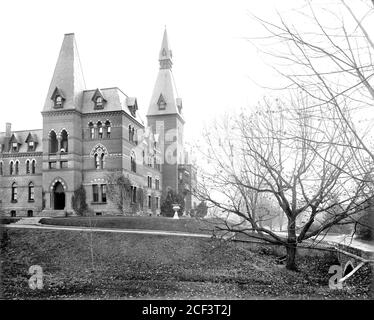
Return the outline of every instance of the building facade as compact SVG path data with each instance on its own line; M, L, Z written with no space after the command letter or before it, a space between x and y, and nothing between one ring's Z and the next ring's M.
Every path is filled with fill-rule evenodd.
M182 100L177 96L171 71L172 57L165 30L159 57L160 69L148 111L146 124L139 116L137 98L128 96L117 87L87 90L85 83L74 34L65 34L60 52L42 111L43 129L37 130L12 131L11 124L7 123L5 132L0 132L0 211L8 215L15 216L59 216L74 213L72 198L77 190L84 186L88 208L97 215L110 214L123 214L107 192L110 174L121 172L131 183L129 194L131 207L136 207L137 211L149 214L159 214L163 195L171 188L177 193L183 191L178 179L179 167L185 164L185 152L183 148L183 127L185 123L182 113ZM186 208L193 208L190 197L186 197ZM194 186L188 186L189 191Z

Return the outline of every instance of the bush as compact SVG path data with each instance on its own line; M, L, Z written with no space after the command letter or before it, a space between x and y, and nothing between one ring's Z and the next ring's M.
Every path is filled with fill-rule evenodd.
M84 188L82 184L78 189L74 191L74 195L72 197L72 207L76 213L77 214L81 216L85 215L86 212L88 208L86 201L86 193Z

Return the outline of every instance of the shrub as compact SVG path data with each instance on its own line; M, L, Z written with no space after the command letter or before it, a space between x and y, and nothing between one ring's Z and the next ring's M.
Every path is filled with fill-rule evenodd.
M86 201L86 193L84 188L82 184L78 189L74 191L74 195L72 197L72 207L76 213L77 214L81 216L85 215L86 212L88 208Z

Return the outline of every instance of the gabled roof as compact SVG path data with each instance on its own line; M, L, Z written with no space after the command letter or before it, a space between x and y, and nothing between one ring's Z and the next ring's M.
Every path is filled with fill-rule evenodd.
M102 98L104 102L108 102L107 101L104 96L102 92L98 87L92 97L92 101L94 101L95 102L97 98L97 97L101 97Z
M80 111L82 99L83 90L85 90L85 83L82 70L77 47L74 34L70 33L71 34L65 34L64 38L51 82L49 88L45 102L43 111L48 111L53 110L54 104L51 98L55 92L56 88L62 93L65 100L64 102L63 109L76 109Z
M42 137L43 131L42 129L38 130L34 130L14 131L13 130L12 135L10 138L5 136L5 132L0 132L0 143L5 145L5 152L9 151L8 150L9 145L11 142L12 137L14 136L16 140L17 141L14 141L19 143L19 149L18 153L27 152L28 152L28 146L26 142L29 137L33 137L35 143L36 142L40 142L42 141ZM35 152L42 152L43 144L41 143L37 143L36 146Z
M82 107L82 113L86 114L89 113L97 113L115 111L125 111L128 115L136 120L143 125L145 124L137 112L133 117L129 108L131 106L137 106L137 100L133 97L129 97L125 94L117 87L107 88L90 90L86 90L83 92ZM104 98L105 98L106 102L103 108L98 110L94 108L95 104L93 103L93 99L97 91L99 89Z

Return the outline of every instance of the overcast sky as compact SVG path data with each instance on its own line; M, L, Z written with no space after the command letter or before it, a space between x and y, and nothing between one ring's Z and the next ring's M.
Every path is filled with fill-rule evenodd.
M128 95L137 97L140 111L145 116L159 67L158 58L164 28L166 24L174 60L173 71L179 96L183 99L184 113L186 122L185 131L186 140L196 139L203 125L216 115L239 108L252 106L265 92L251 81L252 78L261 83L274 76L265 66L256 51L243 37L253 35L256 25L249 16L249 12L269 20L274 15L277 1L207 0L169 1L165 0L151 1L146 0L126 1L122 0L88 1L67 0L61 1L21 1L14 0L1 2L0 32L2 47L0 54L1 86L0 131L5 131L5 122L11 122L14 130L42 128L42 110L64 35L74 31L83 68L87 89L101 88L117 86ZM303 1L282 1L279 10L284 11L301 5Z

